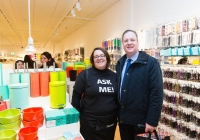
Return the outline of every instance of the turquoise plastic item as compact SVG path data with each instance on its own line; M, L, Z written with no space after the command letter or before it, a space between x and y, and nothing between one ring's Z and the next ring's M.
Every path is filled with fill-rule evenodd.
M20 73L10 73L10 84L13 84L20 83Z
M21 73L20 77L21 83L28 83L28 93L30 96L30 73Z
M62 70L66 70L66 68L69 64L69 62L62 62Z
M0 85L3 85L3 72L2 63L0 63Z
M78 122L78 121L80 114L75 108L66 108L68 109L63 109L64 112L66 116L66 124L69 124Z
M17 108L21 110L22 111L24 109L29 107L29 100L30 94L28 92L28 83L20 83L16 84L11 84L7 87L9 87L10 97L10 104L11 108Z
M199 46L194 46L196 47L192 47L191 50L191 54L195 56L195 55L199 55L200 53Z
M45 111L46 123L46 127L53 127L63 125L67 124L66 123L66 116L64 112L62 111L64 110L53 110L49 111Z
M0 96L2 96L2 99L5 100L9 99L9 92L8 85L0 85Z

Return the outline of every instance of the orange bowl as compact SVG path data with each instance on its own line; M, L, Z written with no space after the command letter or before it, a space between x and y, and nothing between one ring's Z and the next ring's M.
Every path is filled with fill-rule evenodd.
M43 126L44 116L43 116L39 119L34 121L30 121L22 120L23 126L26 127L35 127L39 128L39 127Z
M27 108L23 110L22 114L23 120L28 121L35 121L39 119L43 116L43 108L41 107L30 107L32 108Z
M21 128L18 134L19 138L19 140L35 140L37 138L38 128L34 127L23 127L25 128Z

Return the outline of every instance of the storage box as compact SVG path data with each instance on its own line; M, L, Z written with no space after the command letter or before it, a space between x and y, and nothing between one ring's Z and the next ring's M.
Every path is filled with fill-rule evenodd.
M63 109L63 110L66 115L66 123L68 124L78 122L79 116L79 112L74 108L71 108L67 109Z
M67 124L66 123L66 114L62 111L64 110L53 110L49 111L45 111L46 126L47 128L49 127L53 127L63 125Z

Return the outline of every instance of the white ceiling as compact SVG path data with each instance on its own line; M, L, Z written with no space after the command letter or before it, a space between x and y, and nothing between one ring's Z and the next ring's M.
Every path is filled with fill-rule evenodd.
M52 45L56 44L88 22L95 20L95 16L96 17L114 4L120 0L31 0L30 1L30 24L31 30L30 34L34 40L34 46L39 47L45 47L48 43ZM28 16L28 0L0 0L0 46L26 46L28 43L29 32L28 27L29 29ZM81 8L82 10L78 11L75 6L78 1L80 2ZM73 7L75 11L76 16L73 18L70 12Z

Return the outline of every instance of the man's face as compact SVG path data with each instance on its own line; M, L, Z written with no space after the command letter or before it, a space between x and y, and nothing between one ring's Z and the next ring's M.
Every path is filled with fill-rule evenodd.
M130 32L128 32L124 34L123 39L122 41L124 50L129 58L133 55L138 51L138 40L135 34L136 33Z

